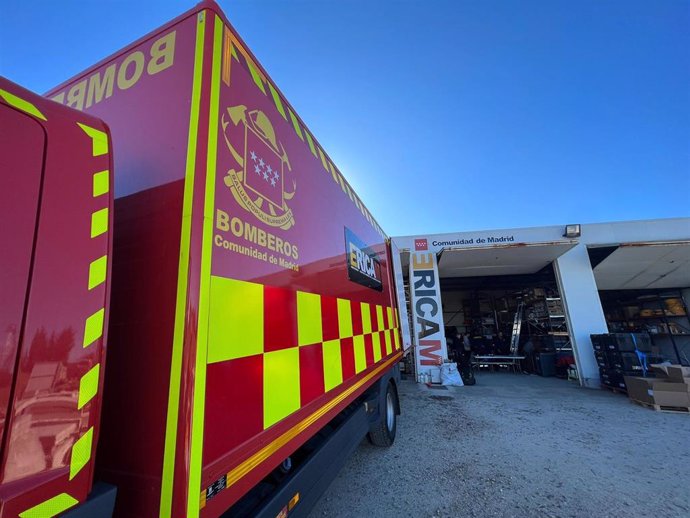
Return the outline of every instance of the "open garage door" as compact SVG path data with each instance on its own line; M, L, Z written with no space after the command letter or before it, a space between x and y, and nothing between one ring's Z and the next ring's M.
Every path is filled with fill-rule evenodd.
M623 243L617 246L589 247L588 251L608 327L610 332L625 332L646 333L650 336L656 361L668 360L675 363L690 364L690 320L687 303L690 299L690 241L666 242Z
M540 270L578 244L576 240L571 241L522 244L496 245L487 247L465 248L449 248L442 251L439 261L439 273L441 278L448 277L466 277L531 274Z
M439 254L439 274L441 278L464 277L487 277L503 275L515 275L532 274L537 272L578 244L577 240L565 240L557 242L517 243L461 248L444 248ZM406 272L409 267L409 254L405 251L400 255L402 271Z
M634 243L622 244L617 247L601 247L611 251L608 256L599 262L594 269L594 273L597 285L600 290L639 289L660 289L684 287L690 286L690 240L680 242L648 243Z

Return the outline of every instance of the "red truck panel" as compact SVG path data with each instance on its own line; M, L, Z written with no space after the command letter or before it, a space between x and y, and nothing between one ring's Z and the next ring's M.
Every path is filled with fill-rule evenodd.
M109 142L104 124L92 117L60 106L0 78L0 111L3 115L2 132L10 131L12 147L2 151L2 161L11 161L13 168L2 168L2 220L13 224L3 226L3 232L17 233L3 238L3 247L14 247L11 258L3 248L1 271L24 269L14 280L15 298L3 300L1 319L5 322L12 314L16 327L16 357L3 366L3 392L8 398L0 477L0 517L49 516L74 505L85 498L92 485L95 447L98 436L104 362L104 340L107 330L108 265L110 248L111 208ZM8 110L14 110L16 115L7 117Z
M0 343L2 347L0 351L0 442L4 437L5 424L14 376L16 359L24 313L32 255L45 141L42 126L32 117L5 104L0 104L0 171L12 173L0 175L0 208L4 221L13 223L0 225L0 294Z
M103 433L99 451L99 473L119 486L117 512L122 516L171 517L218 516L392 366L400 353L389 257L383 232L301 120L250 53L214 3L206 2L48 94L54 99L103 118L111 127L115 149L116 186L112 305Z

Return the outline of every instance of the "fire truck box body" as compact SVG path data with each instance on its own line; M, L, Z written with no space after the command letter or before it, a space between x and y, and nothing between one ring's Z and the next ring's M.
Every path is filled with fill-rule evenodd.
M2 446L0 472L0 518L35 518L51 516L84 500L91 490L94 470L94 455L100 429L110 276L112 213L111 145L105 125L94 117L63 107L0 78L0 302L0 437Z
M330 159L213 2L206 2L48 93L50 99L105 120L113 134L114 198L112 288L103 412L97 456L97 477L117 486L116 516L173 518L220 515L383 376L391 378L401 354L389 250L384 233Z

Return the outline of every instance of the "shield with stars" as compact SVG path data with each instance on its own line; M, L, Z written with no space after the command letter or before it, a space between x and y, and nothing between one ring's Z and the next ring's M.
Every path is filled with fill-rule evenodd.
M260 110L248 111L244 104L227 108L220 121L226 145L239 169L233 167L228 170L223 182L231 191L236 201L246 210L268 225L287 230L295 224L294 216L288 204L295 195L297 185L294 176L286 180L286 176L291 174L291 165L284 147L277 137L275 130L265 113ZM238 135L232 136L233 128L243 128L243 149L237 150L232 143L233 139L239 140Z
M284 201L283 194L283 159L253 128L247 126L245 144L245 170L244 179L245 187L272 204L277 209L282 210Z

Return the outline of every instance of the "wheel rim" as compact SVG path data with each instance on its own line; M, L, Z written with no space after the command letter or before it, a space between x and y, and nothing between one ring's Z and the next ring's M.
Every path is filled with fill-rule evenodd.
M392 393L389 391L386 398L386 422L388 430L392 431L394 426L395 416L394 399Z

